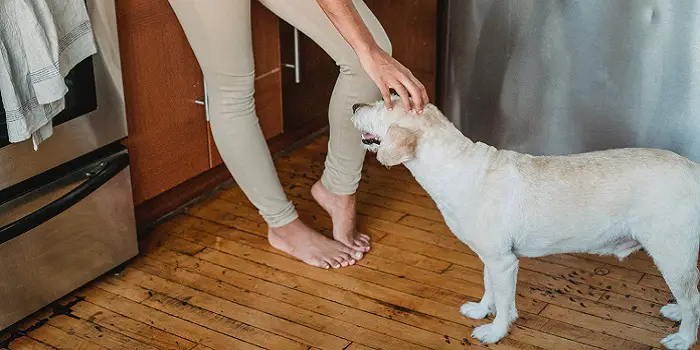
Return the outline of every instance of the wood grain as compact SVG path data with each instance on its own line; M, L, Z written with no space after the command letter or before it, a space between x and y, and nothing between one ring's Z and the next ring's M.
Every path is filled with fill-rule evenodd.
M207 125L203 108L194 102L202 96L203 87L201 72L195 57L174 13L166 1L125 0L116 2L129 137L125 142L130 152L133 189L135 204L140 204L209 169Z

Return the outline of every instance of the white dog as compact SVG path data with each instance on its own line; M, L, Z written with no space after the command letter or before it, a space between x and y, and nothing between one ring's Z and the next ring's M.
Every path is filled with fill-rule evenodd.
M404 164L436 203L451 231L483 260L485 292L481 301L462 305L460 312L470 318L481 319L495 312L494 322L474 328L472 336L485 343L494 343L505 336L511 323L518 317L515 304L515 293L519 256L536 257L551 254L581 252L616 255L620 260L642 247L651 255L677 301L661 308L662 316L681 322L679 331L664 338L661 343L670 349L688 349L696 342L700 309L697 262L700 233L700 165L669 151L650 149L620 149L563 156L533 156L495 148L466 138L434 105L427 105L423 114L406 113L399 99L394 97L394 110L388 111L382 102L353 105L353 123L363 134L363 142L369 150L376 152L378 161L387 166Z

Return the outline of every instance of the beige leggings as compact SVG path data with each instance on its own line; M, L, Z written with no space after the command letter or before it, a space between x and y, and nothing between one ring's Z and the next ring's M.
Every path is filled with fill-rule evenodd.
M217 147L235 180L271 227L280 227L298 218L296 210L283 191L257 118L254 99L254 66L251 31L250 0L170 0L202 69L209 93L210 122ZM359 183L365 153L360 141L360 134L350 123L351 107L354 103L381 99L380 91L363 70L355 53L335 28L315 0L258 0L271 11L312 39L332 57L341 69L331 98L329 110L330 137L329 149L321 182L332 193L343 195L354 194ZM391 53L390 42L381 25L366 5L360 0L354 0L355 6L377 42L386 51ZM324 108L325 102L319 100L319 108ZM309 90L309 98L313 98L313 92Z

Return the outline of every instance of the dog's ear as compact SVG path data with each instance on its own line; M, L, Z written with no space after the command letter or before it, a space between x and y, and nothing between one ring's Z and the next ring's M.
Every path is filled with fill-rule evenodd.
M377 160L382 164L386 166L392 166L397 165L414 158L417 141L417 135L409 130L392 124L389 128L385 137L381 139L381 144L377 152Z

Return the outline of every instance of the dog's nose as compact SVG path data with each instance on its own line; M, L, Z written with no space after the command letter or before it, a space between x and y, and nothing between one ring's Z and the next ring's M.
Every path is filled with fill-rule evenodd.
M357 104L353 104L352 109L353 113L356 113L358 109L364 106L364 104L360 103L355 103Z

